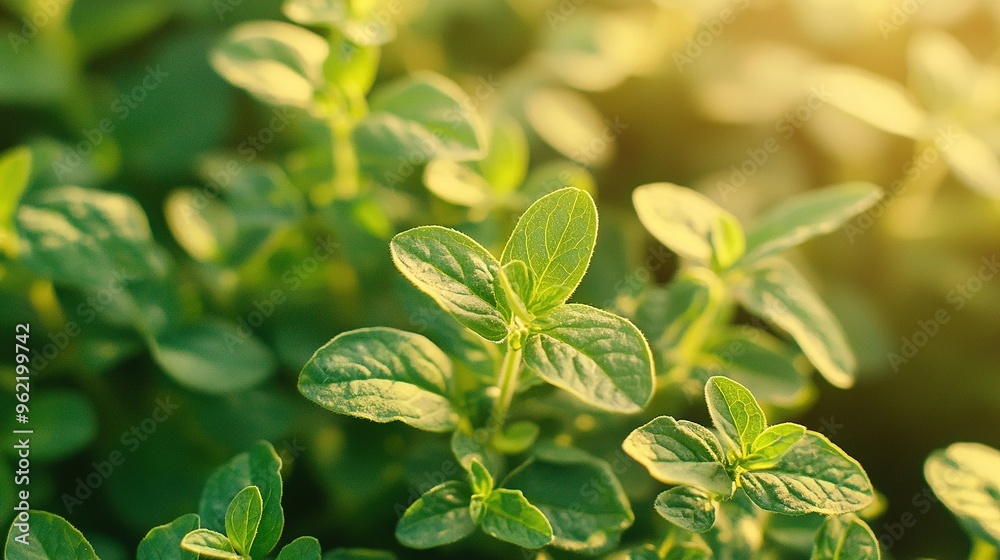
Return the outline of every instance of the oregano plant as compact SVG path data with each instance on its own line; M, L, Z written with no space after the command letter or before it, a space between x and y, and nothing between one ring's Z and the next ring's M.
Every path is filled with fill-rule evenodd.
M499 258L464 233L442 227L426 226L404 231L392 240L390 249L398 270L464 328L504 349L500 369L480 376L492 380L490 412L484 417L462 400L451 358L423 335L386 328L368 328L340 334L317 352L302 371L298 386L303 395L329 410L378 422L400 421L422 430L453 433L452 447L469 478L434 487L405 511L397 528L397 538L409 547L429 548L460 540L478 527L491 536L531 549L549 545L570 550L598 552L612 546L634 517L617 479L603 462L576 451L532 450L526 462L503 477L501 462L490 458L497 454L518 454L528 450L539 433L536 425L507 422L525 372L568 392L590 406L610 412L633 413L643 409L655 392L651 353L643 334L626 319L583 304L567 303L588 268L597 238L598 214L589 193L568 187L540 198L520 217ZM567 511L564 500L541 481L560 477L558 469L542 468L543 463L562 464L566 476L598 476L597 503Z
M662 415L632 432L623 444L624 450L660 481L675 486L656 497L655 510L668 521L688 532L703 533L713 528L720 503L744 498L764 511L787 515L819 514L832 517L818 534L813 559L856 558L879 558L878 543L863 521L855 517L838 517L860 511L872 503L875 491L861 465L821 434L794 423L769 425L763 411L753 396L745 387L730 379L717 376L709 379L705 388L705 397L715 431L692 422Z

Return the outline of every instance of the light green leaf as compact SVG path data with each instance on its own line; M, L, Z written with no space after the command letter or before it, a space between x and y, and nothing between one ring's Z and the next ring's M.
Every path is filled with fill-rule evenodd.
M722 376L716 376L708 380L705 389L705 395L711 417L716 428L720 432L723 442L731 446L742 455L749 455L753 441L768 427L765 414L749 391L737 382Z
M482 176L492 188L492 192L499 194L508 194L514 192L524 181L528 170L529 156L529 147L523 131L516 121L505 117L492 125L490 139L489 148L485 158L477 163Z
M869 209L881 199L883 193L877 186L862 182L851 182L829 187L797 196L767 213L750 228L747 235L747 250L743 262L748 263L754 262L796 246L811 238L833 232L853 217Z
M258 385L270 377L275 372L276 362L270 350L254 336L236 325L216 319L206 319L201 322L170 332L156 339L152 349L154 359L169 376L185 387L212 394L223 394L239 392Z
M15 214L22 195L28 186L32 164L32 151L25 146L5 151L0 157L0 243L7 244L3 237L16 235L14 220Z
M697 424L683 420L678 421L668 416L661 416L632 432L622 445L625 452L646 468L655 479L668 484L691 485L719 495L728 496L733 493L733 483L726 471L722 446L711 431Z
M935 451L927 460L924 467L924 475L935 494L958 519L969 534L1000 547L1000 451L978 443L956 443L943 450Z
M181 549L198 554L198 558L205 558L223 560L244 560L243 556L235 551L232 545L226 536L220 533L206 529L197 529L184 536L181 545Z
M575 91L564 88L547 87L534 90L527 97L524 104L524 111L528 121L536 133L549 145L561 154L583 165L590 167L601 166L611 161L615 153L615 142L607 140L606 136L613 131L606 124L602 115L588 98Z
M834 515L857 511L869 505L874 498L874 492L867 475L860 465L824 436L814 432L808 432L786 452L773 467L741 473L739 480L749 498L758 506L767 511L791 515L811 513Z
M474 107L465 92L449 79L431 72L422 72L402 79L379 90L372 98L370 106L373 113L388 113L417 124L430 133L440 146L439 155L458 161L481 158L484 154L486 145L485 126L480 116L468 107Z
M247 555L252 548L263 514L263 501L260 490L255 486L248 486L238 493L233 499L229 505L226 513L225 522L226 533L235 550L241 554Z
M321 547L319 541L312 537L299 537L282 548L276 560L321 560Z
M516 317L526 322L530 322L531 314L527 308L526 303L530 298L534 290L534 283L526 263L518 259L505 264L500 268L496 284L494 288L497 304L503 316L510 320Z
M881 560L881 554L878 540L868 525L854 514L829 517L817 533L810 560Z
M541 445L535 451L535 455L521 467L512 472L505 482L506 487L516 489L549 520L554 537L551 546L565 550L592 555L607 551L617 546L623 532L632 525L634 518L628 499L621 484L608 464L577 449L552 445Z
M639 218L646 229L661 243L683 258L704 266L712 266L719 269L726 269L744 255L745 243L742 227L734 216L703 195L693 190L669 183L656 183L638 187L633 193L633 202Z
M14 523L9 530L4 552L4 560L99 560L93 548L81 533L63 518L50 513L38 511L30 511L30 529L25 533ZM26 544L18 538L26 540Z
M230 504L237 494L249 486L255 486L259 489L263 503L261 519L250 552L251 557L262 557L272 550L280 538L284 524L284 516L281 504L282 484L280 473L281 461L271 444L265 441L259 441L247 452L238 455L215 471L206 483L199 505L199 512L203 526L207 529L218 531L226 530L226 515Z
M289 0L284 3L282 12L292 21L305 25L328 24L339 26L348 18L349 14L348 0Z
M22 237L19 249L20 260L31 270L58 283L81 287L112 289L121 284L122 278L131 280L151 276L162 270L144 211L134 199L122 195L70 186L46 190L29 204L22 204L17 213L17 229Z
M534 203L519 219L504 249L501 259L502 265L517 260L527 263L535 288L526 303L530 312L538 316L564 303L573 293L585 274L595 247L598 228L598 218L596 206L590 195L576 188L566 188L545 196Z
M265 103L309 109L313 107L315 94L324 87L323 64L329 53L328 44L323 38L299 26L275 21L258 21L240 24L228 32L210 55L211 66L230 83L247 91Z
M694 543L686 543L673 546L662 560L708 560L713 558L711 551L700 544Z
M553 541L553 529L543 513L529 502L520 491L500 488L493 491L483 502L481 516L479 523L484 532L498 539L529 549L538 549Z
M439 432L449 431L457 427L458 415L448 398L453 392L452 363L440 349L423 336L389 328L371 328L342 333L318 350L302 370L298 383L299 391L309 399L334 412L381 422L400 421L423 430Z
M490 445L491 437L490 431L485 429L477 430L471 434L459 429L453 433L451 441L451 448L454 455L466 471L470 471L473 460L483 464L489 472L499 472L503 469L504 461L503 456Z
M544 318L544 324L534 328L524 347L524 360L541 378L558 387L568 390L585 402L605 410L626 413L636 412L645 407L653 396L655 381L651 353L647 342L638 329L627 320L607 312L579 304L569 304L558 308Z
M423 549L432 548L455 542L471 534L475 529L475 524L471 518L469 508L471 498L468 483L456 481L450 481L431 489L409 507L397 524L395 534L400 543L410 548Z
M331 38L330 54L324 65L324 75L328 86L339 88L351 103L355 104L358 109L367 109L364 99L373 86L377 76L379 64L381 60L381 49L376 46L369 46L357 44L346 38Z
M994 150L981 139L974 136L963 130L957 130L954 134L953 144L947 149L942 151L942 156L948 164L955 176L968 186L984 196L995 198L1000 198L1000 160Z
M495 434L491 442L493 446L499 451L508 455L515 455L525 451L534 445L540 433L540 428L538 424L530 421L517 421L509 424L501 431Z
M827 103L875 127L888 132L911 138L918 138L923 135L927 124L927 114L912 99L906 90L898 84L882 77L856 68L844 66L834 66L821 71L818 77L819 83L823 83L831 92L827 99Z
M425 226L409 230L394 237L390 245L392 255L398 269L422 291L428 295L462 324L488 340L499 341L507 336L506 322L497 307L496 297L494 292L499 265L495 257L474 240L457 231L437 226Z
M424 183L429 191L446 202L471 208L480 208L489 206L492 201L492 188L489 182L468 165L448 159L440 158L432 161L425 167L423 177Z
M468 473L469 472L471 486L474 494L483 496L487 496L494 488L494 480L492 475L483 464L483 463L473 457L469 463Z
M751 453L745 458L744 467L750 470L766 469L775 466L788 451L805 436L807 431L805 427L797 424L789 423L782 423L768 428L761 433L754 441L750 449Z
M374 113L362 120L352 131L352 140L355 145L361 170L383 184L394 185L407 180L415 171L415 167L426 163L437 157L450 157L448 152L434 134L422 125L393 114L383 113Z
M716 510L716 504L709 495L702 490L691 486L677 486L658 495L654 504L655 510L665 519L687 531L698 533L708 531L715 524Z
M149 531L138 547L137 554L137 560L198 560L198 554L180 548L184 536L200 527L200 518L195 514L187 514L168 524L159 526Z
M735 293L738 300L752 312L779 327L792 336L815 367L830 383L839 388L848 388L853 385L856 361L837 320L799 273L787 262L777 259L770 259L748 271L746 279L736 286Z

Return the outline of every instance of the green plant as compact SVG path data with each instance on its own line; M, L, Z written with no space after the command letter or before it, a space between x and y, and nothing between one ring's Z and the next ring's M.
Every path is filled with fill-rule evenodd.
M1000 556L1000 452L985 445L974 443L955 443L945 449L934 452L927 460L924 467L924 474L933 491L945 506L956 516L975 545L969 560L991 560Z
M284 528L284 514L281 503L282 495L281 460L270 443L262 441L216 470L206 484L200 501L198 514L187 514L169 523L150 530L138 546L136 560L191 560L206 559L229 560L255 560L265 558L279 542ZM81 533L62 517L45 512L31 511L28 523L12 525L3 555L7 560L99 560L92 546ZM320 542L311 537L299 537L281 548L276 560L321 560ZM323 560L395 560L391 553L358 549L333 549L323 556Z
M480 371L464 380L456 373L449 356L424 336L387 328L362 329L341 334L317 351L301 373L298 386L304 396L332 411L379 422L400 421L422 430L453 433L452 450L467 472L468 481L452 481L433 488L406 510L397 527L397 538L416 549L440 546L466 537L478 526L494 537L534 550L548 544L569 550L599 552L612 547L634 518L618 481L605 463L574 450L532 449L529 458L496 485L504 470L501 454L518 455L531 449L538 435L538 426L527 422L506 423L518 389L542 381L569 392L589 405L613 412L630 413L641 410L653 395L654 381L650 351L643 335L627 320L591 307L567 302L587 270L596 241L598 217L592 198L580 189L566 188L540 198L520 218L498 259L471 238L457 231L429 225L397 234L390 247L399 271L465 328L503 347L504 355L498 371ZM595 502L571 510L556 490L560 478L598 481Z
M872 184L850 183L830 187L796 197L771 210L746 231L734 216L697 191L661 182L637 188L632 196L640 221L655 238L682 258L682 268L667 287L648 287L632 305L632 313L658 355L658 370L668 383L702 385L710 376L723 374L742 382L765 403L790 406L803 399L806 381L794 362L795 348L769 334L768 325L789 334L803 354L831 384L843 388L853 385L856 361L837 320L795 267L777 255L814 237L834 231L852 217L868 209L881 198L881 191ZM768 324L731 324L739 305Z
M813 559L858 558L879 558L879 546L870 529L857 517L837 518L864 509L873 501L874 493L867 475L860 465L822 435L797 424L785 423L769 426L764 413L751 393L743 385L724 377L711 377L706 384L705 397L716 433L695 423L666 416L659 417L632 432L623 445L624 450L661 482L677 485L657 496L655 510L673 524L691 533L703 533L715 526L718 502L746 499L765 511L787 515L821 514L831 517L817 535ZM738 544L724 543L726 547L737 548Z

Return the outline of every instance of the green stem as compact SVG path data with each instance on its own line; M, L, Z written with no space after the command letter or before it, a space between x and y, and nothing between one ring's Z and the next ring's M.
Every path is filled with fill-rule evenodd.
M689 273L704 281L708 288L708 300L703 311L683 336L673 353L677 357L676 362L679 366L675 369L678 382L686 379L688 371L704 348L719 321L731 312L732 302L728 296L725 282L715 274L706 269L691 269Z
M657 556L662 559L668 554L673 547L676 540L676 533L672 527L669 527L666 535L657 550Z
M508 343L498 380L499 394L494 407L492 422L494 431L499 432L503 427L516 390L519 379L522 354L521 346L512 341Z
M976 539L969 557L969 560L998 560L998 549L992 545L980 539Z

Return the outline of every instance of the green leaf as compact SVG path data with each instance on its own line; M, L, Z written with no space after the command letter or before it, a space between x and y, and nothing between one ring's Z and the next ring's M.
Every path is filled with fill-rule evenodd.
M590 100L578 92L566 88L550 87L540 87L532 90L525 100L524 105L525 116L538 136L562 155L588 167L601 166L611 161L615 151L615 143L606 141L595 145L594 139L601 138L608 134L608 128L602 115Z
M665 519L687 531L701 533L709 530L715 524L716 510L716 504L709 495L702 490L689 486L677 486L658 495L654 504L655 510Z
M534 445L540 433L540 428L538 424L530 421L517 421L509 424L500 432L496 433L492 439L491 444L499 451L508 455L515 455L525 451Z
M801 439L785 452L774 466L742 473L739 478L740 484L754 503L763 510L790 515L813 513L835 515L857 511L869 505L874 498L874 493L867 475L860 465L824 436L814 432L807 432Z
M263 503L261 519L250 552L253 557L265 556L279 541L284 525L284 516L281 504L282 482L280 473L281 461L271 444L265 441L259 441L247 452L238 455L215 471L206 483L199 505L199 512L204 528L221 532L226 529L226 515L230 504L236 496L248 486L255 486L259 489Z
M487 429L476 430L472 435L460 429L454 432L451 441L451 448L454 455L466 471L470 471L473 461L480 462L489 472L501 472L504 462L503 456L491 447L491 434Z
M480 461L476 459L472 459L469 463L468 471L470 476L470 482L474 494L483 496L487 496L494 489L494 480L492 475Z
M17 213L17 229L21 234L20 259L32 271L57 283L81 287L112 289L120 285L122 277L130 280L156 275L162 268L144 211L134 199L122 195L68 186L45 190L29 204L22 204Z
M662 560L708 560L713 558L712 553L702 545L694 543L686 543L673 546Z
M902 86L881 76L846 66L833 66L821 72L818 83L823 83L832 91L827 99L828 103L846 113L882 130L910 138L918 138L924 133L928 117L924 110L917 106L908 93Z
M318 540L312 537L299 537L282 548L276 560L320 560L322 552L320 544Z
M719 495L728 496L733 493L733 483L726 471L722 446L711 431L697 424L683 420L678 421L668 416L661 416L632 432L622 445L625 452L646 468L655 479L668 484L691 485Z
M263 514L263 501L260 490L255 486L248 486L236 495L229 505L226 513L225 522L226 533L235 550L241 554L247 555L252 548Z
M646 229L661 243L683 258L704 266L712 266L719 269L726 269L743 256L745 245L744 233L737 219L714 202L696 191L669 183L656 183L638 187L633 193L633 202L639 218Z
M298 383L299 391L310 400L334 412L381 422L400 421L423 430L439 432L449 431L457 427L458 415L448 398L453 392L452 363L440 349L423 336L389 328L371 328L342 333L318 350L302 370Z
M421 72L397 81L379 90L371 99L370 108L373 113L388 113L418 125L429 133L441 147L437 154L457 161L479 159L484 155L486 143L485 126L480 116L467 108L474 106L464 91L452 81L440 75L429 72Z
M155 339L152 351L155 360L171 378L188 388L211 394L223 394L240 392L258 385L273 375L277 364L269 348L252 335L236 325L216 319L206 319L198 323L172 331Z
M705 389L705 397L713 423L722 436L722 441L735 449L742 455L749 455L753 442L767 427L766 417L753 395L742 385L726 377L716 376L708 380Z
M590 195L576 188L566 188L545 196L534 203L519 219L504 249L501 259L502 265L517 260L527 263L535 288L526 302L529 312L540 315L566 302L575 290L585 274L595 247L598 228L598 218L596 206Z
M754 262L796 246L811 238L833 232L853 217L869 209L882 198L883 193L877 186L862 182L852 182L829 187L797 196L767 213L757 221L747 234L747 250L743 262Z
M30 511L30 529L24 534L16 524L11 525L4 551L4 560L99 560L93 548L81 533L63 518L50 513L38 511Z
M348 18L349 14L348 0L287 0L283 6L283 12L292 21L305 25L328 24L340 25Z
M761 433L754 441L750 449L750 453L742 464L749 470L763 469L775 466L788 451L805 436L807 431L805 427L797 424L789 423L782 423L768 428Z
M552 546L565 550L592 555L614 548L618 543L623 532L632 525L634 518L628 499L621 484L608 464L577 449L552 445L541 445L535 451L535 455L508 477L504 486L517 490L548 519L554 536Z
M275 21L259 21L240 24L229 31L210 55L211 66L230 83L247 91L265 103L309 109L313 107L315 94L324 87L323 64L329 53L328 44L323 38L299 26Z
M493 124L490 137L489 148L485 158L477 163L483 177L497 194L506 194L514 192L522 183L527 175L529 160L529 148L527 140L523 131L516 121L509 118L505 118Z
M425 226L412 229L394 236L390 246L393 258L398 269L413 283L465 326L489 340L498 341L508 336L506 322L498 309L494 291L499 264L495 257L473 239L457 231L437 226Z
M184 536L181 545L182 549L191 552L198 554L199 558L205 558L223 560L244 560L243 556L235 551L228 538L223 534L207 529L197 529Z
M33 429L31 456L33 460L48 463L66 458L80 451L89 445L98 434L98 415L93 402L88 396L76 390L64 389L50 389L40 394L33 396L31 408Z
M440 158L430 162L425 168L423 177L424 183L429 191L444 201L460 206L475 208L487 207L491 204L493 195L491 184L468 165L448 159Z
M500 488L493 491L483 502L479 524L484 532L498 539L529 549L538 549L553 541L553 529L543 513L529 502L520 491Z
M869 526L854 514L829 517L817 533L812 554L809 560L881 560L879 542Z
M644 545L639 547L633 548L613 554L604 560L661 560L661 559L656 550L652 545Z
M978 84L976 83L982 76L980 66L961 42L945 32L935 29L921 29L913 34L907 43L908 72L910 85L924 104L934 113L944 113L968 102Z
M414 173L414 167L427 163L436 157L450 157L448 151L433 133L420 124L393 114L383 113L374 113L362 120L353 130L352 139L358 153L358 159L361 170L366 174L377 179L380 183L392 185L405 181Z
M0 242L6 243L3 237L16 235L14 220L15 214L22 195L28 186L32 165L32 151L25 146L5 151L0 157L0 199Z
M431 489L407 509L397 524L395 534L400 543L410 548L423 549L433 548L458 541L474 532L475 526L469 510L471 495L468 484L457 481L450 481Z
M815 367L830 383L839 388L848 388L853 385L856 361L837 320L804 279L790 264L779 259L770 259L748 271L746 279L736 286L735 293L737 299L753 313L776 325L792 336Z
M498 280L495 286L495 294L498 307L503 315L509 320L513 320L514 316L528 322L532 318L525 302L529 300L534 289L534 283L526 263L517 259L505 264L499 269Z
M968 186L984 196L995 198L1000 198L1000 159L992 148L982 139L972 135L964 130L957 130L954 134L953 144L947 149L942 151L942 156L955 176Z
M596 182L591 173L585 168L565 160L556 160L545 163L533 168L525 179L520 191L522 195L528 202L532 202L563 188L572 187L593 194L596 190Z
M756 560L761 557L761 551L764 540L760 537L765 534L757 509L744 493L738 491L731 500L720 502L717 508L716 522L710 530L700 535L712 552L711 558L721 560Z
M137 560L198 560L198 554L180 548L184 536L200 527L200 518L195 514L187 514L168 524L162 525L150 530L138 546L137 555Z
M634 325L625 319L604 311L580 304L568 304L556 309L544 318L544 325L537 326L524 345L524 361L545 381L569 391L587 403L608 411L627 413L638 412L652 399L655 383L651 352L645 338Z
M1000 451L978 443L956 443L943 450L935 451L927 460L924 467L924 475L935 494L958 519L968 533L979 539L983 539L1000 548Z

